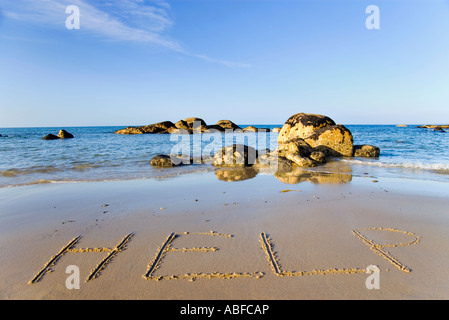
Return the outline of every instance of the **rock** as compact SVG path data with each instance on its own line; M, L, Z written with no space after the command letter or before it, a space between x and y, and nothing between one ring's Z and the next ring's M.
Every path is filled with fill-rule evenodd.
M208 125L207 127L206 125L206 130L204 132L212 133L217 132L224 132L225 130L224 128L218 125Z
M203 119L195 117L192 117L181 120L188 126L188 130L192 133L201 133L206 131L207 130L207 126L205 121Z
M243 132L270 132L270 129L266 128L257 128L253 126L248 126L243 129Z
M326 154L324 152L320 151L314 151L310 153L310 158L316 162L321 164L326 163Z
M320 151L324 152L326 155L338 157L344 156L351 157L353 156L353 137L351 132L345 126L341 125L329 125L316 130L304 140L313 148L320 146Z
M195 126L197 127L202 126L206 127L206 123L203 119L194 117L190 117L183 120L189 127L191 129L195 128L193 127Z
M303 139L299 138L294 139L290 140L286 143L279 144L279 145L276 150L280 155L284 155L288 153L301 154L299 155L305 156L309 156L312 151L312 147Z
M441 127L443 129L449 129L449 125L420 125L422 126L418 126L417 128L421 128L434 129L438 127Z
M284 157L293 162L296 166L303 167L312 167L326 162L328 156L340 157L342 156L353 157L353 137L350 131L342 125L336 125L334 121L327 116L312 114L298 113L289 118L284 125L279 133L278 140L279 145L277 149L279 155Z
M256 127L252 126L247 126L249 127L245 127L243 130L243 132L257 132L258 130Z
M277 133L278 133L283 129L280 127L276 127L274 128L270 131Z
M173 167L179 165L180 162L179 160L179 163L175 163L170 156L160 154L162 155L157 155L151 159L150 164L151 165L157 167Z
M257 151L253 148L245 145L239 144L235 144L223 148L215 154L214 158L213 165L219 167L247 167L251 166L255 163L257 156Z
M173 155L169 155L169 156L176 165L182 165L199 164L212 163L214 159L214 157L208 155L196 156L194 157L186 155L178 154L171 154Z
M187 130L191 129L191 128L187 122L183 120L179 120L179 121L175 123L175 127L178 129Z
M231 121L229 120L221 120L217 122L217 125L221 126L224 129L241 130L243 129Z
M314 167L318 164L310 158L306 157L296 153L286 153L284 157L291 161L296 165L300 167Z
M445 132L445 130L442 130L444 129L440 126L438 126L434 128L434 131Z
M128 135L139 134L143 134L145 133L144 130L139 127L126 127L128 128L118 130L115 132L113 133L118 134Z
M355 145L354 148L354 157L360 157L375 158L379 157L380 153L380 149L378 147L369 145Z
M52 134L49 134L45 136L41 139L44 140L57 140L61 139L57 136Z
M258 156L254 165L252 166L257 170L262 172L266 172L268 171L273 173L276 172L286 172L292 170L293 162L282 156L279 156L275 153L269 153L263 154Z
M401 125L397 125L396 127L407 127L407 125L399 124Z
M158 134L191 134L193 133L191 129L181 129L174 127L170 127L170 128L164 131L158 132Z
M281 144L286 142L291 139L300 138L304 139L307 138L317 130L324 127L329 126L335 125L334 121L328 117L321 115L312 114L298 113L289 118L284 125L279 133L278 139L278 143Z
M176 128L174 124L170 121L165 121L161 122L145 126L138 127L144 131L144 133L168 133L167 130L171 128Z
M75 137L70 133L64 130L60 130L58 134L58 137L61 139L70 139Z
M291 161L295 166L304 167L313 167L320 163L309 157L312 153L313 149L305 140L300 138L295 138L297 139L290 140L286 143L280 144L275 151L277 152L279 156L283 157ZM317 153L315 157L318 157Z

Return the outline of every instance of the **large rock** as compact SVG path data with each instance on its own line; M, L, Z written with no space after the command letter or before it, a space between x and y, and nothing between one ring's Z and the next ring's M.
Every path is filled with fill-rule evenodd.
M319 151L323 151L326 155L331 156L339 157L343 156L352 157L353 155L353 138L352 134L349 129L342 125L332 125L330 126L326 126L314 131L311 135L304 139L313 149L319 147Z
M252 166L255 162L257 157L257 151L253 148L245 145L239 144L235 144L223 148L215 154L214 158L213 165L219 167L248 167Z
M74 138L73 134L70 133L65 130L60 130L58 134L58 137L61 139L69 139Z
M315 132L317 130L324 127L329 126L335 125L335 122L327 116L312 114L299 113L290 117L286 122L282 128L279 133L278 139L278 143L281 144L286 142L292 139L299 138L305 139Z
M380 149L378 147L370 145L358 145L354 146L354 157L358 157L375 158L379 157L380 153Z

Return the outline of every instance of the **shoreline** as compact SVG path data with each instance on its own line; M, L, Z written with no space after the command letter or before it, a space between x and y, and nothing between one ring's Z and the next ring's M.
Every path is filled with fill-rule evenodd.
M284 184L271 175L262 175L252 179L236 182L227 182L216 179L212 172L187 175L161 181L148 180L73 184L54 184L0 189L0 245L1 249L0 299L177 299L181 300L216 299L280 300L301 299L447 299L449 282L445 266L449 261L446 254L449 244L449 219L446 215L449 193L445 183L415 181L411 184L399 179L381 179L375 184L371 178L353 177L351 181L343 184L316 184L305 182L293 185ZM413 272L403 272L386 259L373 251L354 234L354 229L379 244L411 242L412 237L399 231L409 232L420 237L419 244L383 248ZM86 252L68 252L35 284L27 284L61 249L78 236L83 236L74 247L97 249ZM117 253L94 280L85 282L91 272L121 240L133 233L125 249ZM368 290L365 285L367 274L359 272L372 264L380 268L381 290ZM281 268L281 274L275 273L260 241L261 234L268 235ZM81 273L80 290L68 290L64 284L69 275L64 272L68 265L77 265ZM170 233L175 234L170 251L165 252L149 279L144 277ZM370 228L384 228L392 230L370 230ZM360 271L351 274L352 268Z

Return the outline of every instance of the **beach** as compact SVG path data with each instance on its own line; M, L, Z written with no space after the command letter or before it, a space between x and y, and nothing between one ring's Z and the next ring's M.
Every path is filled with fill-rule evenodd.
M207 300L243 299L248 300L348 299L448 299L449 276L448 272L449 220L447 213L449 198L447 183L438 181L327 174L311 174L308 178L287 183L271 174L260 174L251 179L231 182L217 179L226 175L215 172L193 173L161 179L38 184L0 189L0 299L94 299ZM79 288L70 288L66 281L73 275L70 266L79 268ZM377 275L378 288L367 285L372 275ZM378 272L366 273L370 266L374 266Z

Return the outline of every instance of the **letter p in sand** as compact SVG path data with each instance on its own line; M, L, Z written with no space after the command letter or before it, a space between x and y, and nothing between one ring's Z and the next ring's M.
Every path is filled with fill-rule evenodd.
M369 228L365 229L353 230L353 233L362 240L362 242L369 246L372 251L378 254L386 260L392 264L400 270L406 272L411 272L411 269L407 267L385 250L386 247L394 247L407 246L416 244L420 241L421 237L414 234L410 232L389 228ZM405 235L409 236L413 238L413 240L409 242L389 244L379 244L369 239L360 233L360 231L384 231L401 233Z

